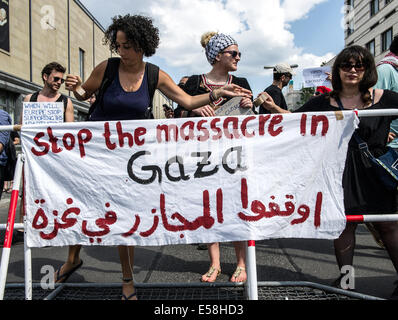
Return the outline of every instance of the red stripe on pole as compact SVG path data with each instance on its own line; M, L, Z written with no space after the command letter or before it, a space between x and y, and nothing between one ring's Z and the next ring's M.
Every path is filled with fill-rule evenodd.
M254 247L255 245L255 241L253 240L249 240L248 243L249 248L250 247Z
M12 190L12 194L11 195L9 211L8 216L7 228L4 243L4 248L11 248L12 239L14 226L16 211L19 191L17 190Z
M362 215L347 215L346 218L348 222L363 222L364 220L364 216Z

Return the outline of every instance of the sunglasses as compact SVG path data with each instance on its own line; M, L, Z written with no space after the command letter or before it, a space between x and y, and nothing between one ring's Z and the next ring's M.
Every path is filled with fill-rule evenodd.
M352 70L353 67L356 71L364 71L365 69L365 67L363 63L358 62L354 64L347 62L340 64L340 70L341 68L344 72L348 72Z
M220 53L227 53L232 54L230 55L234 58L236 58L238 55L240 59L241 57L241 52L239 52L234 50L232 51L224 51Z
M62 81L61 82L62 85L65 81L66 80L60 77L54 77L53 80L54 78L54 82Z

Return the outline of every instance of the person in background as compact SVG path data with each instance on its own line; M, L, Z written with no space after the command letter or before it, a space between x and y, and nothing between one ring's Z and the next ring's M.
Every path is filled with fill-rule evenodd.
M183 89L189 77L187 76L183 76L180 80L178 84L179 87Z
M296 111L301 112L336 111L341 109L348 110L365 110L395 109L398 104L398 93L389 90L375 89L378 77L374 59L368 50L360 46L349 46L341 51L336 58L332 70L332 81L333 91L328 94L315 97ZM397 191L389 189L384 185L378 177L378 172L369 166L354 137L349 142L343 178L344 203L346 215L379 214L397 214ZM391 122L398 117L395 116L362 117L356 132L368 145L370 152L378 157L386 153L386 146ZM341 272L343 266L353 266L353 261L355 245L355 234L357 223L347 222L346 226L339 238L334 241L335 254L338 266ZM398 274L398 222L374 222L374 227L378 231L396 271ZM274 113L286 112L275 104L270 97L265 94L266 99L262 106ZM391 295L391 299L398 300L398 284ZM339 277L333 284L340 288L344 274Z
M165 115L166 118L174 118L174 110L169 105L165 104L163 104L163 108Z
M116 71L113 79L109 79L109 86L97 95L98 104L91 114L89 120L94 121L129 120L142 120L149 119L153 96L156 89L160 90L165 96L190 110L219 99L224 96L230 97L239 96L251 97L251 92L236 85L227 85L210 94L204 94L192 97L184 92L181 88L176 85L168 74L154 65L144 61L143 58L154 55L159 44L159 31L153 24L150 18L139 15L128 15L114 17L111 24L105 33L105 43L109 45L111 51L118 54L121 58L112 58L104 61L95 67L88 79L83 84L79 76L68 75L66 81L67 87L79 101L87 100L92 94L100 89L108 64ZM122 300L137 300L133 277L134 255L134 247L122 245L118 247L121 264L122 274ZM79 255L81 245L70 246L70 255L73 259L64 264L61 268L61 273L71 273L80 260Z
M13 145L11 150L8 151L8 153L12 153L11 158L12 159L7 159L7 168L11 171L6 174L11 178L13 178L15 170L16 158L17 157L16 152L15 146L19 144L20 144L20 137L17 131L11 131L10 134L10 141L11 139ZM10 193L12 192L13 182L13 180L9 180L4 182L3 192ZM12 161L12 165L8 163L10 161Z
M7 158L6 149L9 142L10 136L10 132L8 131L0 131L0 200L2 195L4 186L5 178L5 170L7 162ZM10 115L5 111L1 109L0 110L0 125L11 125L12 121Z
M293 70L289 64L285 63L280 63L274 67L273 72L273 83L268 87L264 91L268 93L272 98L275 104L285 110L289 110L287 105L283 94L282 89L287 86L295 74ZM259 112L261 114L266 114L270 112L261 106L260 105Z
M376 65L378 76L378 80L374 88L383 89L387 89L398 93L398 35L394 37L394 38L390 46L389 51L381 61ZM398 141L397 137L398 131L398 120L393 120L391 123L390 130L388 138L389 146L397 150L398 152ZM381 248L385 248L382 240L373 223L366 223L366 226L371 233L373 237L376 242Z
M59 63L55 61L49 63L43 67L41 74L43 85L42 89L26 96L23 101L26 102L62 102L64 109L64 122L74 122L74 108L71 99L59 92L60 89L65 80L64 76L66 68ZM15 230L13 237L13 245L24 241L24 237L23 230ZM24 210L24 206L23 203L20 207L19 219L21 224L23 222ZM22 198L22 204L24 201L24 183L21 194ZM23 125L22 116L19 123Z
M332 91L331 89L325 86L318 86L316 89L315 93L313 94L316 96L324 94L329 93Z

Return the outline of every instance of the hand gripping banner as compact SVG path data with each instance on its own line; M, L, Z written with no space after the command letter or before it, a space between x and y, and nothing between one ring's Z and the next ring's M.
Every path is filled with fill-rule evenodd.
M333 239L339 237L346 223L343 201L342 178L349 140L359 121L355 114L328 113L287 114L133 121L86 122L22 126L22 143L25 156L25 198L27 218L28 246L33 247L73 245L161 245L185 243L219 242L276 238L314 238Z

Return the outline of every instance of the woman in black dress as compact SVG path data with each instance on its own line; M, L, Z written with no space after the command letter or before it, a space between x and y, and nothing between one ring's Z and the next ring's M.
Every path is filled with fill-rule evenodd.
M341 107L345 110L361 109L372 110L398 108L398 94L389 90L373 89L377 81L377 73L373 56L364 48L360 46L350 46L341 51L337 57L332 69L332 80L333 90L330 94L326 94L313 98L296 111L299 112L335 111ZM396 190L390 190L381 183L372 167L367 166L356 141L353 136L349 143L347 156L343 178L344 202L346 215L378 214L391 214L397 212ZM359 127L356 131L359 135L368 145L370 152L377 157L385 153L391 121L397 117L391 116L361 118ZM347 222L345 229L339 238L334 241L334 245L337 262L340 269L344 266L352 266L355 246L355 231L358 223ZM378 231L395 268L398 274L398 222L378 222L373 225ZM286 112L275 105L269 95L262 105L273 113ZM398 286L393 293L392 298L398 298ZM343 275L334 283L339 286Z

